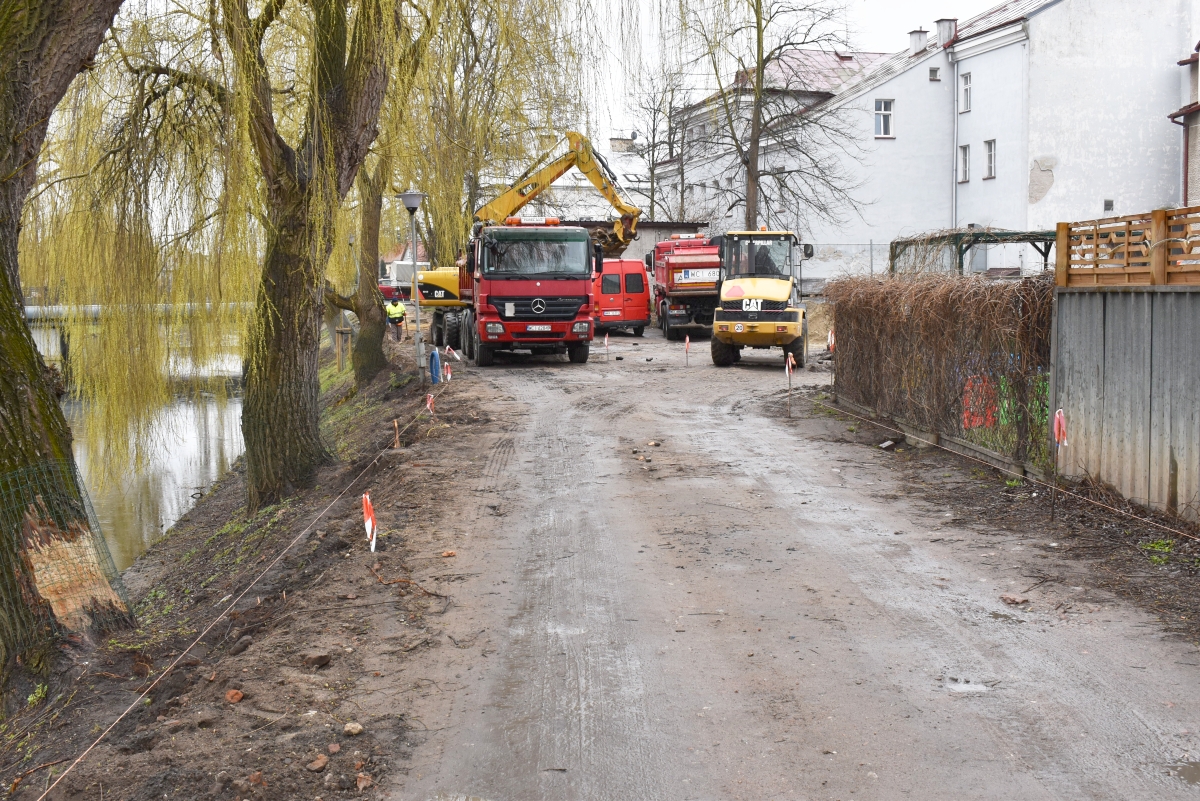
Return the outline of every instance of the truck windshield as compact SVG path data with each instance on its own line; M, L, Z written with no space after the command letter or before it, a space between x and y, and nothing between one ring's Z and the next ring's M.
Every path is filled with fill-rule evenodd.
M588 240L542 239L522 239L494 238L485 242L483 261L483 273L492 276L556 275L591 276Z
M725 241L725 267L727 276L750 276L787 277L792 274L792 252L793 240L790 235L778 235L758 237L750 237L731 235Z

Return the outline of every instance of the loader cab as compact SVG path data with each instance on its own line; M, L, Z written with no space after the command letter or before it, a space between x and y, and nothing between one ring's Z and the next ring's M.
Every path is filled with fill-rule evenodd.
M763 232L732 232L720 238L721 258L724 278L754 277L788 279L796 275L796 262L794 258L796 238L791 232Z

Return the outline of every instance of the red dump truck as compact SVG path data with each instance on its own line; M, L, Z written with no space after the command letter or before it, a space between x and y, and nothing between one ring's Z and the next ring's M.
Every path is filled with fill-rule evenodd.
M587 362L593 334L593 281L602 256L583 227L560 226L558 218L508 217L503 225L477 225L459 274L461 299L468 304L461 310L446 310L446 324L462 332L465 354L479 366L492 365L494 352L524 350L533 353L564 353L575 363Z
M667 340L679 340L687 333L711 333L715 310L718 303L718 283L720 272L719 247L700 235L677 235L656 244L654 251L645 256L646 265L654 278L654 300L658 315L658 323Z

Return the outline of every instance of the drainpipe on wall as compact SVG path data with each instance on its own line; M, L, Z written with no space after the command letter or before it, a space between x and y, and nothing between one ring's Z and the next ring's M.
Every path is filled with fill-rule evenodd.
M949 55L954 64L953 88L954 100L953 111L954 115L953 126L953 139L951 151L952 206L952 229L957 229L957 168L959 125L959 63L951 51Z

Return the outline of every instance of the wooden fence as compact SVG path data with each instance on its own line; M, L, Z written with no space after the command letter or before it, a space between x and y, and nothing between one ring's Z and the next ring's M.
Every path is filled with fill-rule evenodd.
M1072 223L1059 223L1056 232L1056 285L1065 288L1120 286L1177 286L1200 285L1200 206L1170 210L1158 210L1145 214Z

